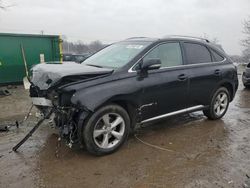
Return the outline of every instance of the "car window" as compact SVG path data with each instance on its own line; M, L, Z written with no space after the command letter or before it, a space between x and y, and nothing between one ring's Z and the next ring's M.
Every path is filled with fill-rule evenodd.
M144 57L144 61L148 59L153 59L157 58L161 60L161 67L168 67L182 65L182 56L181 49L179 43L166 43L158 46L151 51Z
M211 49L211 52L213 57L213 61L216 62L222 61L224 58L224 57L218 54L215 50Z
M84 60L87 58L81 55L75 55L77 56L73 56L75 57L75 61L80 63L84 61Z
M152 43L150 42L145 42L128 41L124 42L121 42L113 44L103 49L86 59L83 63L84 64L95 66L104 67L110 67L116 69L124 66L149 45Z
M195 43L189 43L185 42L184 44L184 48L186 53L186 56L188 64L192 64L205 63L212 62L211 56L209 50L205 46Z
M72 55L63 55L63 61L72 61Z

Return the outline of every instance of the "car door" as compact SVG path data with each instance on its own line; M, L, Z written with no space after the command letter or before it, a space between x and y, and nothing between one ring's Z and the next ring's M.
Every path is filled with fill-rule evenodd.
M141 98L142 104L140 108L142 120L145 120L157 116L176 111L182 109L186 108L187 104L188 78L188 74L183 65L182 51L179 42L165 42L167 43L162 43L153 48L150 52L145 55L142 61L152 58L157 58L161 60L161 68L157 70L152 70L148 71L148 75L144 78L139 81L142 86L143 90Z
M223 64L222 62L224 58L216 52L203 44L192 42L184 42L183 44L185 55L186 61L185 61L188 65L190 83L189 88L189 94L188 99L189 103L188 106L204 105L208 105L210 101L210 98L216 88L218 82L221 80L222 72L221 68L222 68Z

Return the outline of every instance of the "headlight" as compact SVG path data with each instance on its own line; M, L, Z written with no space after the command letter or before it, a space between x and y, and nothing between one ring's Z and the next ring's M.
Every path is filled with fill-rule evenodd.
M60 94L60 106L71 106L71 99L72 95L76 92L74 91L70 91L72 92L64 92Z

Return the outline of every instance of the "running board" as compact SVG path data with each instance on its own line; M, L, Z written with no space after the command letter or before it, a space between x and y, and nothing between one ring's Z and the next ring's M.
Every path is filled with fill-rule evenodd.
M181 114L186 113L188 113L201 110L206 108L204 107L206 106L200 105L196 106L195 106L180 110L165 114L151 118L147 119L142 121L141 123L145 123L156 120L169 117L172 116Z

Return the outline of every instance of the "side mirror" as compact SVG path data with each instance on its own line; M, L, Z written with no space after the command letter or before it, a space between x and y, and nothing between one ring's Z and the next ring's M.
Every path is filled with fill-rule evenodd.
M141 65L141 70L143 71L152 70L159 69L161 66L161 60L159 59L148 59L144 61L143 61Z

